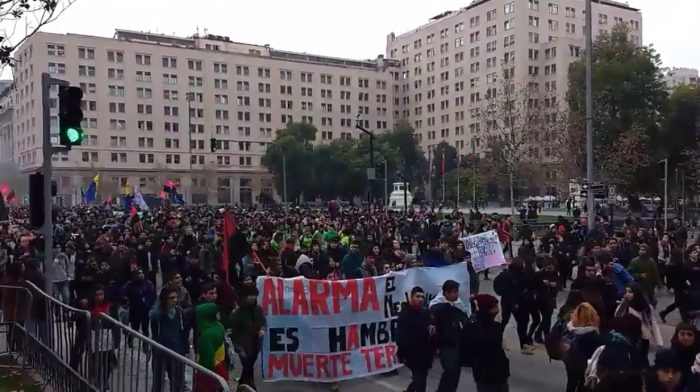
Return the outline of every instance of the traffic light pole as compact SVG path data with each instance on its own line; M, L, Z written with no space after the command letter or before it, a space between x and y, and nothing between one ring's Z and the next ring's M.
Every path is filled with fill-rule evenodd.
M66 81L52 78L50 74L46 73L42 73L42 122L43 126L42 145L42 149L43 161L41 171L43 175L43 182L44 208L45 218L42 230L44 237L44 268L48 267L53 261L53 253L52 196L51 192L52 172L52 157L55 153L62 152L67 152L69 149L65 147L53 147L51 137L51 122L50 89L52 85L66 86L70 86L70 83ZM52 283L47 281L46 293L50 293Z

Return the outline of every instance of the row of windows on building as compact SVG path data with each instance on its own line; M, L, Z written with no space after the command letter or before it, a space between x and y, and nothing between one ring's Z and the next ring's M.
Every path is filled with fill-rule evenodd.
M332 85L337 79L340 86L351 86L353 77L349 76L338 76L320 73L317 77L321 84ZM57 44L47 44L47 52L48 56L66 57L65 45ZM107 50L106 55L107 61L111 63L125 63L125 53L121 51ZM94 60L96 55L95 48L78 47L78 58L86 60ZM186 61L188 71L200 72L205 70L205 62L201 60L190 59ZM178 58L170 56L161 56L161 64L163 68L177 69L179 64ZM135 64L142 66L151 66L153 62L150 54L135 53ZM221 62L212 62L211 69L216 74L229 74L229 64ZM299 80L303 83L315 83L315 73L306 71L299 71ZM241 65L235 65L235 75L247 77L251 75L251 66ZM286 81L294 80L295 71L286 69L279 69L279 79ZM273 76L271 68L258 66L257 71L257 77L269 79ZM361 88L370 88L370 78L356 77L356 87ZM86 75L80 76L95 76L95 66L82 65L83 69L87 70ZM387 89L387 83L383 80L377 80L375 85L376 89ZM122 75L124 70L120 69Z
M109 183L123 188L130 184L134 185L137 184L141 188L155 188L160 188L160 180L156 177L138 177L135 182L133 178L118 176L111 176L111 177L103 179L103 183ZM219 188L230 188L232 184L231 178L221 178L191 177L189 182L193 187L202 188L206 188L210 185L215 185ZM59 187L71 187L75 186L73 178L66 176L57 176L55 179ZM251 188L254 180L240 177L239 182L241 188ZM94 179L91 177L82 177L80 185L84 187L88 187ZM178 177L168 178L175 183L181 183L182 179Z
M632 31L639 31L639 21L635 20L631 20L627 21L620 17L613 17L615 25L623 24L627 24ZM488 24L497 21L497 9L486 12L485 20ZM508 15L515 12L515 2L510 2L504 5L503 14ZM528 9L531 11L540 11L539 0L528 0ZM481 16L477 15L470 18L469 25L470 28L475 28L480 26ZM559 15L559 5L555 3L548 3L548 8L549 14L555 15ZM566 6L564 15L568 18L576 18L576 8ZM608 25L609 18L607 14L598 13L598 23L601 25ZM540 17L533 15L528 15L529 25L538 27ZM465 28L464 22L459 22L454 25L454 33L459 34L464 32ZM550 30L557 31L559 21L550 19L548 23ZM445 39L449 37L450 28L445 28L440 31L439 35L440 39ZM436 33L431 33L425 39L426 44L431 44L436 42ZM424 41L422 38L414 40L413 45L413 49L421 49ZM487 27L487 35L490 36L498 34L497 33L495 24ZM411 48L411 44L403 44L400 49L402 54L410 53ZM509 30L513 28L513 18L504 21L504 29ZM570 22L566 22L567 28L567 32L576 32L575 24ZM470 33L470 41L474 42L478 40L478 32ZM460 46L464 39L462 36L455 39L455 46ZM396 58L399 49L397 48L390 52L392 58ZM583 14L585 17L585 10Z
M119 164L134 163L128 159L130 155L136 155L136 161L140 164L160 164L156 159L156 154L148 153L129 154L125 152L91 152L85 151L81 153L81 161L85 163L92 163L97 164L106 162L100 160L100 155L108 155L109 159L107 163ZM229 156L216 155L214 158L217 166L252 166L255 160L255 166L259 164L260 157L242 156L235 157ZM177 165L185 163L188 155L190 158L190 164L195 164L202 165L206 164L206 155L189 154L185 155L177 154L165 154L164 164L169 165ZM68 161L67 155L54 155L53 161Z

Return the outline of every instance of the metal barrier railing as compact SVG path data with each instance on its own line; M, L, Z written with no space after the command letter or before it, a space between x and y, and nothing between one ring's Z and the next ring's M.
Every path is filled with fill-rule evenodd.
M90 311L77 309L62 303L29 282L23 282L24 287L2 286L5 295L14 291L24 293L24 301L17 301L15 309L22 309L21 316L1 324L0 334L8 330L7 352L16 355L19 362L32 368L54 390L64 392L179 392L199 391L197 383L205 382L207 391L231 392L231 388L223 378L141 334L105 314L93 315Z

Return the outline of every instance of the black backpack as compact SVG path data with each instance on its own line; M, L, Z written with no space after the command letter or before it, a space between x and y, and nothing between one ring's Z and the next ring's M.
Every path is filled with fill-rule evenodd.
M575 336L572 332L568 331L567 327L568 321L566 316L564 319L558 319L545 340L545 348L550 360L561 361L565 359L571 350L574 342Z

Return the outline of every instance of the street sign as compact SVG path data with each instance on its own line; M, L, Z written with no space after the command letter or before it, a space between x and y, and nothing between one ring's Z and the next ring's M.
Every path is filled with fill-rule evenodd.
M608 188L608 197L612 199L615 199L616 195L616 189L614 185L610 185Z

